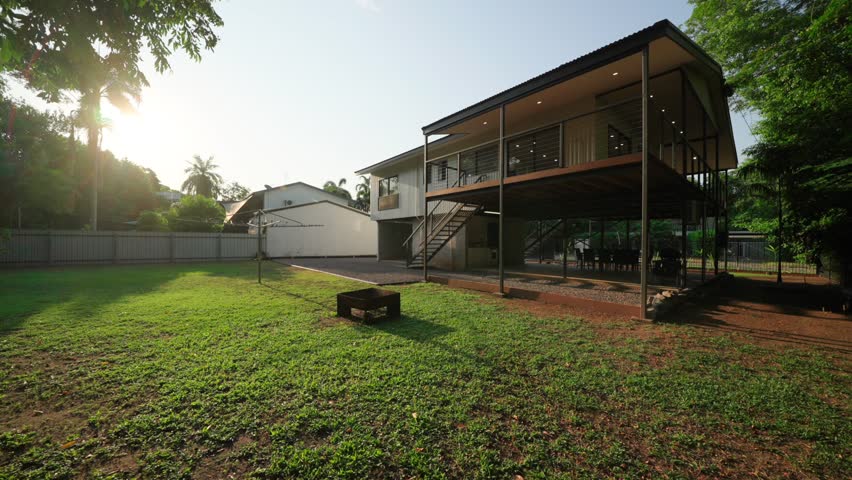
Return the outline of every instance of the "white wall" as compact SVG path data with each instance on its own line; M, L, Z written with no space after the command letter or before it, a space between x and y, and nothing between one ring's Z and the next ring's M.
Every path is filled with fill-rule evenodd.
M327 200L342 205L348 205L346 199L301 183L296 183L291 185L264 192L264 209L273 209L310 203ZM288 201L293 203L287 204Z
M264 216L264 222L280 221L282 226L295 224L274 215L277 214L305 224L323 226L311 227L271 227L267 229L267 254L271 257L338 256L353 256L376 255L378 242L377 224L366 215L355 210L324 202L294 207L270 213Z

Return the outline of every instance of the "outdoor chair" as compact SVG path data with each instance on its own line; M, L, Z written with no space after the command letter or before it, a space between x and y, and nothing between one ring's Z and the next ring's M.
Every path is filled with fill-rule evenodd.
M575 248L575 253L577 266L580 270L584 269L584 257L583 252L580 248Z
M666 276L668 277L675 276L679 273L681 265L681 256L679 251L672 248L663 248L660 252L660 259L653 262L653 273L662 276Z
M612 266L613 260L612 253L607 249L601 249L599 252L599 258L600 270L602 271L610 269Z
M596 268L597 251L592 248L587 248L583 253L584 265L592 270Z

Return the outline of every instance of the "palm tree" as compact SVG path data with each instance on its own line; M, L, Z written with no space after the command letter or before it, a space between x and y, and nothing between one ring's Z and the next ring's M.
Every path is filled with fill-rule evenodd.
M370 207L370 195L371 197L370 180L366 177L361 175L361 183L356 185L356 207L360 209L365 211L369 211Z
M202 195L211 198L215 199L219 194L223 180L221 176L214 171L219 166L213 163L214 157L210 156L206 160L195 154L192 162L188 162L190 166L185 169L185 173L189 174L187 178L183 183L181 189L188 194Z
M345 178L342 178L336 183L330 180L326 182L323 187L323 190L346 199L349 201L352 201L352 197L350 192L343 187L347 182Z
M93 186L91 216L91 228L97 231L97 211L100 168L100 140L102 136L101 130L105 123L101 110L101 102L104 98L124 113L135 113L134 100L136 104L140 101L141 88L148 84L143 76L129 76L122 66L122 59L112 54L104 58L92 50L89 61L79 69L80 75L77 80L80 106L78 116L88 135L87 149L93 166L92 184Z

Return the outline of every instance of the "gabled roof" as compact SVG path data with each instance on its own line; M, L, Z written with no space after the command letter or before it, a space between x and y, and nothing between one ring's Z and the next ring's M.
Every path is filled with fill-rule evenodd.
M263 211L267 213L300 208L305 207L313 206L325 203L348 210L352 212L364 215L369 216L369 213L363 211L355 208L351 207L327 200L318 201L305 203L272 209L265 210Z
M328 195L335 195L322 189L306 183L299 181L274 187L270 189L264 189L253 192L252 191L252 195L259 193L263 193L267 191L274 190L282 189L292 187L298 185L302 185L318 191Z

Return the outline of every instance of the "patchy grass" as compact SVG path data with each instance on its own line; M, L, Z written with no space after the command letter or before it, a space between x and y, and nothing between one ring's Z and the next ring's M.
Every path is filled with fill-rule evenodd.
M528 314L501 300L426 283L401 287L404 317L398 321L364 325L334 319L334 293L364 286L338 277L268 265L266 285L256 285L253 264L111 267L0 272L0 478L252 477L257 478L533 478L750 477L848 477L850 473L850 359L806 349L770 349L686 326L594 321Z

